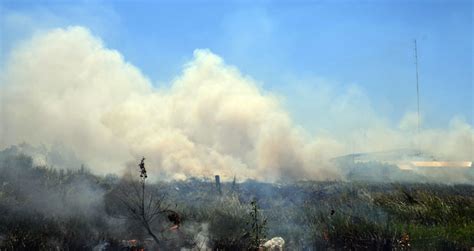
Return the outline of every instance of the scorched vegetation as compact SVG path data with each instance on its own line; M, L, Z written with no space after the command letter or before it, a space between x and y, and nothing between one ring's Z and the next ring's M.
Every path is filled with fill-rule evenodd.
M396 183L377 183L326 181L310 181L279 184L272 184L250 181L223 183L217 188L213 180L192 178L185 181L155 182L146 179L137 167L129 176L119 177L112 175L99 176L91 174L86 167L63 169L34 165L31 157L19 154L10 149L0 153L0 250L118 250L138 248L168 250L177 250L184 248L195 250L245 250L262 248L265 242L275 237L282 237L286 250L321 250L332 249L369 250L447 250L468 250L474 246L474 185Z

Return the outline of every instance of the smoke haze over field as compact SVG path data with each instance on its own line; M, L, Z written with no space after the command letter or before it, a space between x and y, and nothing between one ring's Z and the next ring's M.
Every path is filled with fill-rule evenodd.
M139 70L124 60L119 52L107 48L84 27L69 27L38 34L15 48L1 73L0 98L0 148L24 142L33 144L58 145L68 148L96 172L121 172L127 162L146 156L150 172L160 172L161 177L180 179L190 176L209 176L220 173L225 179L235 176L272 181L283 178L296 179L323 179L340 177L328 161L330 158L353 151L378 151L396 148L415 147L446 160L473 160L474 128L460 119L453 119L448 129L425 129L416 135L416 117L409 111L397 126L390 126L372 111L369 104L354 106L350 98L354 90L347 90L345 98L323 97L329 103L321 104L333 108L325 114L306 114L317 122L319 116L329 116L347 123L364 113L365 127L347 131L337 130L316 136L297 125L283 106L281 98L262 89L257 82L234 67L226 64L220 57L205 49L194 50L194 58L186 64L182 73L165 88L157 89Z

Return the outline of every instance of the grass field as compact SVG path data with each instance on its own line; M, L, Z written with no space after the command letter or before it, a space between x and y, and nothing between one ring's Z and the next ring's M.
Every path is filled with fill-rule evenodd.
M474 245L474 186L426 183L383 183L328 181L306 181L281 184L252 181L223 183L219 193L213 180L193 178L183 181L147 183L147 193L159 195L166 209L151 225L160 240L159 246L163 251L182 247L198 249L203 247L222 250L256 249L255 241L260 244L273 237L283 237L286 250L325 250L329 249L368 250L470 250ZM157 247L138 223L131 218L116 216L122 208L112 195L123 179L113 175L95 176L82 167L76 170L59 170L48 167L36 167L29 156L8 154L3 152L0 159L0 248L8 250L48 250L57 248L67 250L91 250L102 243L104 248L110 250L120 250L124 248L123 240L136 240L136 246ZM179 217L178 230L170 230L173 225L169 212L173 212Z

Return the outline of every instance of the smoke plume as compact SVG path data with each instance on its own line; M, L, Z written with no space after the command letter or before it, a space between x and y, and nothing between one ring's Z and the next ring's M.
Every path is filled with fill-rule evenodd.
M361 151L378 150L411 146L415 141L417 147L435 153L448 159L472 159L473 153L474 131L472 126L461 121L454 121L449 129L424 130L420 135L413 132L413 116L407 115L396 129L378 124L366 130L363 134L356 132L326 136L312 135L294 123L283 107L278 97L265 91L251 78L242 74L238 69L225 63L223 59L208 50L195 50L193 59L185 65L182 72L165 88L158 89L134 66L126 62L119 52L107 48L84 27L70 27L65 29L57 29L39 34L19 45L12 52L2 72L0 91L0 148L25 142L37 145L43 144L49 146L60 145L68 148L97 173L120 172L127 162L139 159L142 155L147 157L149 170L163 178L181 179L191 176L208 176L219 174L226 178L236 176L270 181L285 178L301 178L324 179L337 177L337 173L326 160L354 149Z

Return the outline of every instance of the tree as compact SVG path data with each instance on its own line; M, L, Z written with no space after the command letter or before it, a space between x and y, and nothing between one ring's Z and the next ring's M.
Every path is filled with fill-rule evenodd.
M154 240L158 244L160 243L160 239L158 238L156 229L153 227L159 218L160 218L170 211L164 203L165 195L159 193L155 187L150 187L146 185L146 180L148 177L145 166L145 158L143 158L138 166L140 174L138 180L132 176L122 178L116 188L112 190L108 197L108 210L110 214L116 216L134 221L144 228L144 229Z

